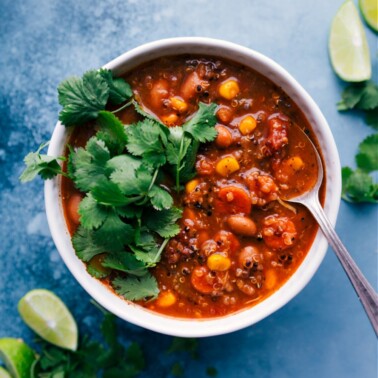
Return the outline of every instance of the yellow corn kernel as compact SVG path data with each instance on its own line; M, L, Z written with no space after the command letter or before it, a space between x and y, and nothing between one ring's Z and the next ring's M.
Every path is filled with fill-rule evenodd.
M190 181L185 185L185 187L186 193L189 194L194 191L198 184L199 184L199 180L198 179L194 179Z
M168 291L165 291L160 293L156 301L157 306L162 307L169 307L173 305L176 301L176 297L172 292Z
M272 269L270 269L266 271L265 276L265 280L264 285L267 290L273 289L276 284L277 280L277 275L275 271Z
M179 112L184 112L187 110L188 106L188 104L182 99L178 97L171 97L170 100L171 107Z
M289 167L291 167L294 171L298 171L302 169L304 166L305 165L302 159L298 156L293 156L295 157L292 157L287 160Z
M229 269L231 265L231 260L227 257L217 253L210 255L207 260L207 264L210 270L217 271L225 271Z
M240 167L238 161L232 156L227 156L223 158L222 158L216 165L215 169L217 173L224 177L226 177L230 174L240 169Z
M239 129L242 134L245 135L252 133L253 131L256 127L257 123L254 117L249 115L242 119L239 125Z
M237 96L240 90L237 81L231 79L222 83L219 87L219 95L228 100L230 100Z
M161 118L162 122L168 126L174 126L178 119L178 117L175 113L171 113L171 114L161 116Z

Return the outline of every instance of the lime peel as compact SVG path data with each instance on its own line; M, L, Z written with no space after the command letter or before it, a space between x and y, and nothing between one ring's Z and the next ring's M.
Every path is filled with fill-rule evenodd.
M340 7L333 20L330 33L329 42L329 52L332 65L337 75L345 81L354 82L369 80L371 76L371 68L370 55L365 32L360 18L357 9L352 1L348 0Z
M11 338L2 338L0 341L0 358L4 363L8 371L5 370L0 371L0 377L7 377L7 373L9 372L10 376L17 378L30 378L30 374L31 368L33 364L36 359L36 355L34 351L21 339Z
M377 0L359 0L359 7L363 16L364 19L369 26L376 32L378 32L378 4Z
M44 289L36 289L29 292L19 301L18 308L20 314L25 323L37 334L46 341L65 349L76 350L78 342L78 331L76 323L71 313L62 301L53 293Z

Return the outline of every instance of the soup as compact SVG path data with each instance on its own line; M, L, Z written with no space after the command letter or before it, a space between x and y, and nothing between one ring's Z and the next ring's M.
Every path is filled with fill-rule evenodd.
M210 57L178 56L156 60L135 69L123 77L131 86L134 97L144 112L129 106L116 114L125 125L136 124L143 112L155 118L172 130L189 121L198 110L200 104L215 104L216 136L212 142L196 144L192 141L190 149L195 150L194 161L195 173L178 188L174 173L167 169L159 180L159 186L171 194L176 207L182 209L182 215L178 220L179 232L162 243L161 258L150 270L160 290L155 296L135 300L138 304L156 312L177 317L202 318L223 316L257 304L279 289L299 267L310 247L317 231L317 224L308 211L300 205L287 204L280 198L294 195L311 188L317 177L317 162L304 132L316 143L311 127L298 107L283 91L269 80L249 68L221 59ZM70 179L62 178L62 200L67 226L72 236L76 233L81 221L78 209L84 195ZM112 289L114 278L128 276L127 270L118 270L103 263L108 251L103 250L87 262L88 267L104 273L98 277ZM67 143L74 148L82 147L99 130L94 122L82 127L74 128ZM126 254L134 250L126 245L124 249Z

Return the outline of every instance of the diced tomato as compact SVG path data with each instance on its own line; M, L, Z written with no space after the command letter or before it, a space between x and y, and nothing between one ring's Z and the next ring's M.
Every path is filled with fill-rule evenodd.
M214 201L214 210L219 213L224 214L241 214L239 213L248 214L251 212L251 200L249 192L245 189L241 187L233 185L232 185L221 188L218 193L218 199Z

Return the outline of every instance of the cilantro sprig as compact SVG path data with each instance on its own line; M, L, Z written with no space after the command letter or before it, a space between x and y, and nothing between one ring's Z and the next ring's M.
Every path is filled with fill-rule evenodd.
M80 78L69 78L58 86L59 101L63 108L58 117L65 126L79 127L91 121L96 132L83 147L75 148L68 146L68 156L56 158L39 154L44 145L35 153L29 154L25 159L27 167L21 177L21 181L28 181L39 175L46 180L60 174L70 178L84 197L79 206L80 224L72 238L72 243L78 257L87 264L87 271L96 278L109 278L114 290L120 295L131 300L155 299L159 292L157 281L148 271L160 261L162 252L169 240L180 232L177 223L183 212L175 206L171 191L167 189L166 182L174 182L178 193L183 185L195 175L194 167L199 144L213 141L216 136L215 104L206 105L199 102L198 111L182 125L169 128L143 109L132 97L131 87L123 79L114 77L110 71L103 69L97 71L88 71ZM124 125L116 115L122 108L132 105L141 119L134 124ZM65 172L61 169L60 160L67 160ZM122 105L119 109L108 111L108 106Z

